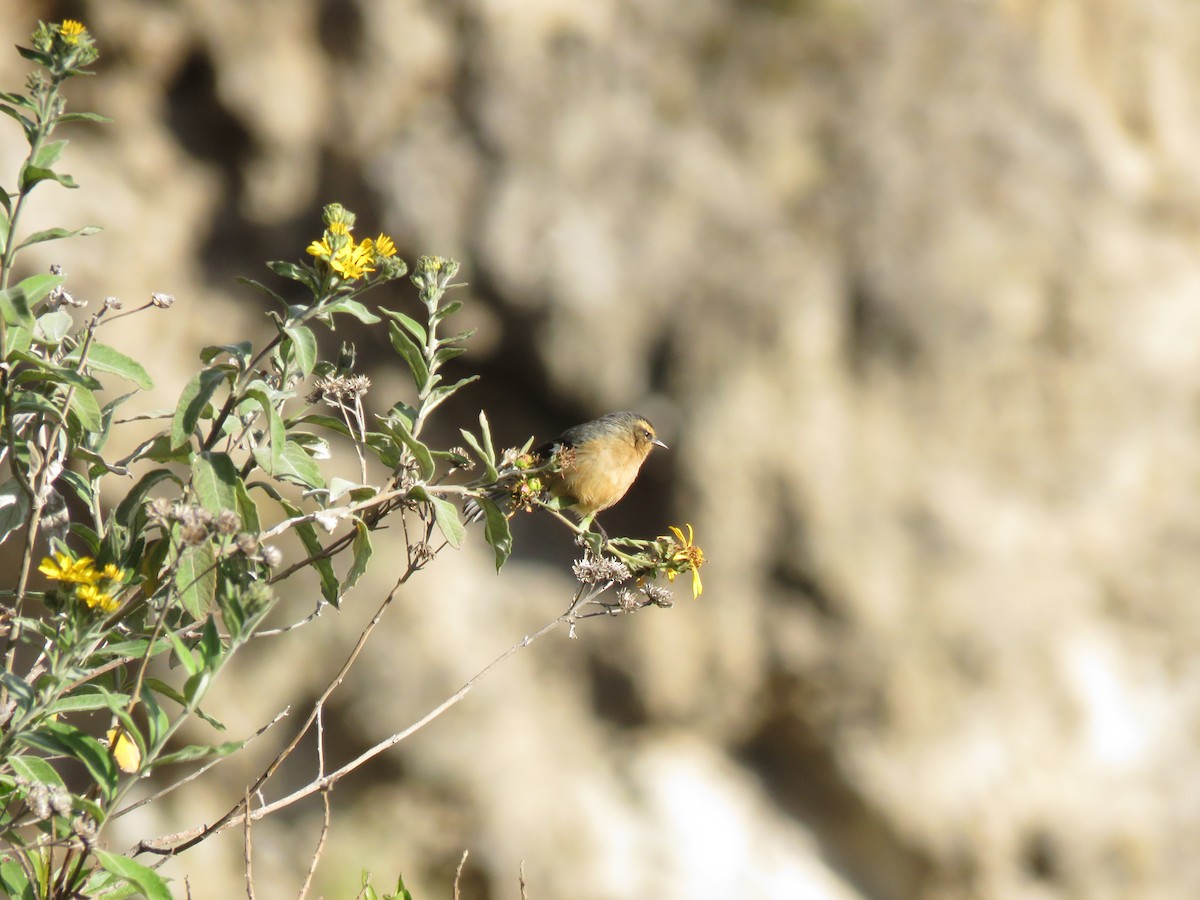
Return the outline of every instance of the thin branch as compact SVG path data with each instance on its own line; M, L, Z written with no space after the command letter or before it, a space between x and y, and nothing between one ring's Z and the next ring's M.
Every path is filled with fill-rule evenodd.
M525 864L524 860L521 860L519 870L519 884L521 900L528 900L526 887L527 885L525 875Z
M318 618L331 604L323 596L318 599L317 605L313 612L301 619L289 625L267 630L259 631L252 635L252 639L277 636L284 634L308 624Z
M115 819L142 806L155 801L202 776L206 772L230 757L223 756L215 758L187 776L155 793L129 805L112 814L109 819ZM290 713L290 707L286 707L271 720L260 728L244 742L244 746L263 734L269 729Z
M244 838L244 855L245 875L248 900L255 900L255 896L253 884L252 859L251 817L246 817L243 830ZM250 800L248 788L245 795L245 802L248 809Z
M510 657L562 624L574 625L577 609L588 599L580 588L567 611L515 643L480 670L452 695L404 729L379 742L342 767L278 800L265 805L250 813L251 818L261 819L318 792L330 789L341 779L375 757L411 736L460 702L479 682ZM134 849L134 854L145 852L168 855L177 854L217 832L241 824L246 815L241 803L213 825L142 841ZM315 718L315 711L306 726L259 780L259 785L271 774L299 741L300 737Z
M386 610L405 583L419 569L410 566L397 581L361 634L345 662L315 703L312 711L292 739L266 768L247 793L256 793L300 743L303 737L316 721L325 703L336 688L341 685L363 648L370 635L381 620ZM225 815L209 826L139 843L134 852L139 853L144 851L174 855L183 851L232 825L239 824L243 818L239 814L244 807L239 800ZM182 840L177 846L170 846Z
M318 865L325 849L331 823L331 814L330 791L322 791L323 809L323 822L316 849L304 881L298 895L298 900L304 900L309 890Z
M461 900L460 885L463 872L469 853L469 849L465 849L457 867L453 885L453 900Z

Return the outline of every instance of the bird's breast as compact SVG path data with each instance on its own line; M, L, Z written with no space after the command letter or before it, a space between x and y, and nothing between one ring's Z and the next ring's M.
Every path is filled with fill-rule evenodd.
M554 491L570 498L576 511L583 516L606 509L620 500L634 481L644 458L629 443L622 441L597 446L596 442L582 444L574 449L574 458L561 472L562 491Z

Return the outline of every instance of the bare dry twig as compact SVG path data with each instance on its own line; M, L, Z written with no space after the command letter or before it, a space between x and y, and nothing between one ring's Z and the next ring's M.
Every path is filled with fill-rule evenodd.
M469 853L468 849L465 848L457 868L453 885L453 896L454 900L461 900L460 884L463 872Z
M479 682L510 657L562 624L573 626L578 617L577 610L595 595L580 588L568 610L545 624L539 629L516 642L481 669L454 693L415 722L381 741L338 769L285 796L248 813L255 820L262 819L315 793L329 790L341 779L375 757L406 739L459 703ZM240 803L229 813L210 826L142 841L134 849L134 854L145 852L173 855L224 829L242 824L246 817L245 806ZM339 676L318 702L318 708L340 681L396 590L394 588L359 641ZM268 768L253 789L257 789L299 742L300 737L317 717L315 709L308 723Z

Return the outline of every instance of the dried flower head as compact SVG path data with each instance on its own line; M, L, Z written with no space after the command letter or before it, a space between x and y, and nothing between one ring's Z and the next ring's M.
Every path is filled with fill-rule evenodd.
M154 498L146 502L145 507L147 518L150 523L162 527L166 527L171 520L173 509L171 502L163 498Z
M331 375L315 379L313 389L306 399L310 404L322 401L334 406L340 406L347 402L355 402L367 393L371 385L369 377L362 375Z
M589 555L573 563L573 571L577 580L584 584L592 584L605 583L618 584L628 580L631 576L628 568L621 561L607 557L597 557Z
M215 527L217 532L224 535L229 535L237 533L241 527L241 520L237 513L227 509L222 509L215 519Z
M151 305L163 309L167 309L171 307L175 301L175 298L169 294L158 292L154 292L151 296Z

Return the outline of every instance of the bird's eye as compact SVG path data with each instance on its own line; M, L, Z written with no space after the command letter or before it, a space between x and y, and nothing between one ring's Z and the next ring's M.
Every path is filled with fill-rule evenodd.
M644 438L648 441L654 440L652 433L647 430L643 430L642 434Z

